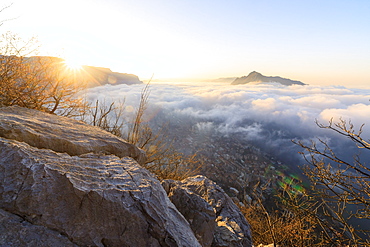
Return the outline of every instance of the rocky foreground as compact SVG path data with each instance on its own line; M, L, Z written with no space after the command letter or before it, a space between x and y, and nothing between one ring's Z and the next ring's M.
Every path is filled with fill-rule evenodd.
M218 185L203 176L192 177L182 181L167 180L159 182L155 176L139 165L145 161L145 152L119 138L98 128L70 119L19 107L0 108L0 246L229 246L252 246L251 235L249 225L237 207Z

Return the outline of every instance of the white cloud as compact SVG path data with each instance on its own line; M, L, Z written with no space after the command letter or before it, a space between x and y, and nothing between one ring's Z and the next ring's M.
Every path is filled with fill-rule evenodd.
M334 134L318 128L315 123L315 118L324 124L333 117L336 121L340 118L349 119L358 127L363 123L370 123L370 90L361 90L339 87L297 86L277 86L260 84L256 85L240 85L234 86L221 83L206 83L204 84L154 84L150 85L149 112L150 118L154 119L158 112L166 113L170 120L183 121L192 120L193 127L199 130L208 130L212 128L218 129L222 133L243 133L248 140L260 140L264 138L267 144L283 147L284 142L287 146L291 146L290 139L295 138L309 139L318 136L328 136L324 138L333 138ZM140 93L144 85L123 85L111 86L107 85L96 88L89 89L86 93L88 99L100 98L114 101L126 99L126 105L136 108L140 98Z
M257 99L252 101L252 104L253 108L257 111L270 112L276 109L277 101L273 98L269 98L265 99Z
M369 123L370 125L370 105L366 105L362 103L358 103L360 104L354 104L350 105L345 108L331 108L323 110L320 115L320 118L324 120L328 121L332 118L334 122L338 122L341 119L348 121L351 121L355 126L359 127L363 124Z

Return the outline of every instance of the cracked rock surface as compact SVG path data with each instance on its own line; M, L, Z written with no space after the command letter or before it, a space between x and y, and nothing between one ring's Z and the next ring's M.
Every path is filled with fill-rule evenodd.
M66 153L73 155L79 155L92 152L106 154L112 154L120 157L124 157L128 156L133 158L140 164L144 162L146 158L144 152L135 146L128 143L124 140L113 135L97 127L88 125L80 121L68 118L41 112L36 110L15 106L9 107L0 107L0 136L8 139L12 139L27 143L35 147L52 150L57 152Z
M233 247L252 246L252 242L250 226L238 208L227 194L215 183L206 177L199 175L198 176L190 177L181 181L165 180L162 183L170 199L189 222L191 227L202 246L207 246L218 247L225 246Z
M200 246L189 224L168 198L166 193L158 180L144 168L140 167L135 159L140 160L146 156L142 151L118 138L114 139L110 134L77 121L17 107L0 108L0 162L0 246L114 246ZM108 145L111 141L116 143L115 149Z
M131 158L120 158L112 155L106 156L100 156L96 154L88 154L81 156L71 156L44 149L38 149L17 141L0 138L0 207L13 214L18 215L31 224L52 229L68 237L71 242L81 246L200 246L191 230L188 223L169 200L159 182L146 170L142 168Z
M0 209L0 246L13 247L17 247L21 246L32 247L36 246L41 247L58 246L73 247L77 247L77 245L73 244L67 237L62 235L56 231L51 230L43 226L34 225L26 221L22 218L16 215L12 214Z

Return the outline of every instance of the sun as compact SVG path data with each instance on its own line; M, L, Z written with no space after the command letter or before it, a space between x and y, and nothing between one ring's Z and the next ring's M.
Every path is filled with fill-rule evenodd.
M74 71L78 71L82 69L82 65L78 61L70 59L64 59L63 63L68 70Z

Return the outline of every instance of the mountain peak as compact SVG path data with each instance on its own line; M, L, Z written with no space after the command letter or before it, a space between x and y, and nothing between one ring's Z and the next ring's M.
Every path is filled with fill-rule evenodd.
M253 71L248 75L250 76L257 75L261 75L262 77L262 74L258 72L254 71Z
M277 76L265 76L258 72L254 71L247 76L243 76L235 79L231 84L233 85L237 85L251 83L278 83L286 86L295 84L300 85L306 85L302 82L284 78Z

